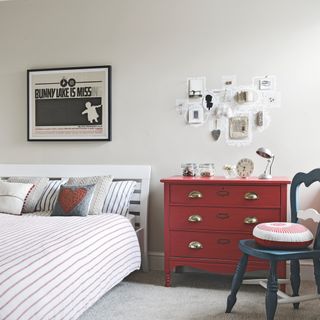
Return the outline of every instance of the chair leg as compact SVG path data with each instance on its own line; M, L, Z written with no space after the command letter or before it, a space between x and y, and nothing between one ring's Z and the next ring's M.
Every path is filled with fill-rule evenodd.
M277 293L278 289L277 268L277 261L270 261L270 267L267 285L266 300L266 306L267 320L273 320L277 306Z
M300 267L299 260L291 260L290 263L290 272L291 272L290 276L290 280L293 292L292 297L299 296L300 282ZM294 310L295 309L299 309L299 302L295 303L293 303Z
M317 293L320 294L320 260L319 258L315 258L313 259L314 267L314 274L317 287Z
M239 289L241 285L246 268L248 260L248 255L244 253L238 264L236 270L235 274L232 281L231 292L227 299L227 304L226 313L230 313L237 299L236 296Z

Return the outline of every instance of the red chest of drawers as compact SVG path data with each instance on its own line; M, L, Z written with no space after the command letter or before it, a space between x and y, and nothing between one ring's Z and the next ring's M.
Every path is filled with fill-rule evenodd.
M287 221L287 186L291 181L286 177L276 177L266 180L254 178L240 179L226 179L222 177L185 177L177 176L160 180L164 183L165 272L166 276L166 286L171 286L171 272L178 266L187 266L223 274L233 274L241 254L238 245L240 239L252 238L251 234L254 226L258 223L273 221ZM249 260L247 271L268 269L267 265L261 260ZM285 277L285 264L281 264L279 268L279 277Z

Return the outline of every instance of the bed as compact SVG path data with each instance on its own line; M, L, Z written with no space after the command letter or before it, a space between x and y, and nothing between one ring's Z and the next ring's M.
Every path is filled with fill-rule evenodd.
M76 319L105 293L125 278L130 273L140 268L141 264L144 271L148 271L147 246L147 213L150 172L150 166L73 165L0 165L0 176L4 177L15 176L41 176L53 179L70 176L89 176L110 174L118 181L134 179L137 183L129 208L131 215L135 217L134 222L126 217L112 213L108 213L101 215L89 215L85 217L65 217L28 214L17 216L0 213L0 319L14 320L19 319Z

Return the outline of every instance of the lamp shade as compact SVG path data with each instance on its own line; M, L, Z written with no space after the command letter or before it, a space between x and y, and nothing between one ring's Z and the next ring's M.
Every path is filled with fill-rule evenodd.
M273 153L268 149L263 147L261 147L257 149L256 153L262 157L265 158L270 159L274 157Z

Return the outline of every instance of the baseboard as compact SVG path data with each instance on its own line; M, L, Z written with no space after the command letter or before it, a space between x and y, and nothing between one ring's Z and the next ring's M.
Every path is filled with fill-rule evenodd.
M162 252L158 252L152 251L148 253L149 257L149 265L151 270L162 271L164 270L164 253ZM313 265L312 260L301 260L300 263L300 272L301 280L314 280L314 278ZM287 274L291 273L290 272L290 266L288 261L287 263Z
M159 252L149 251L148 255L149 257L149 267L151 270L160 271L164 271L164 254L163 252Z

